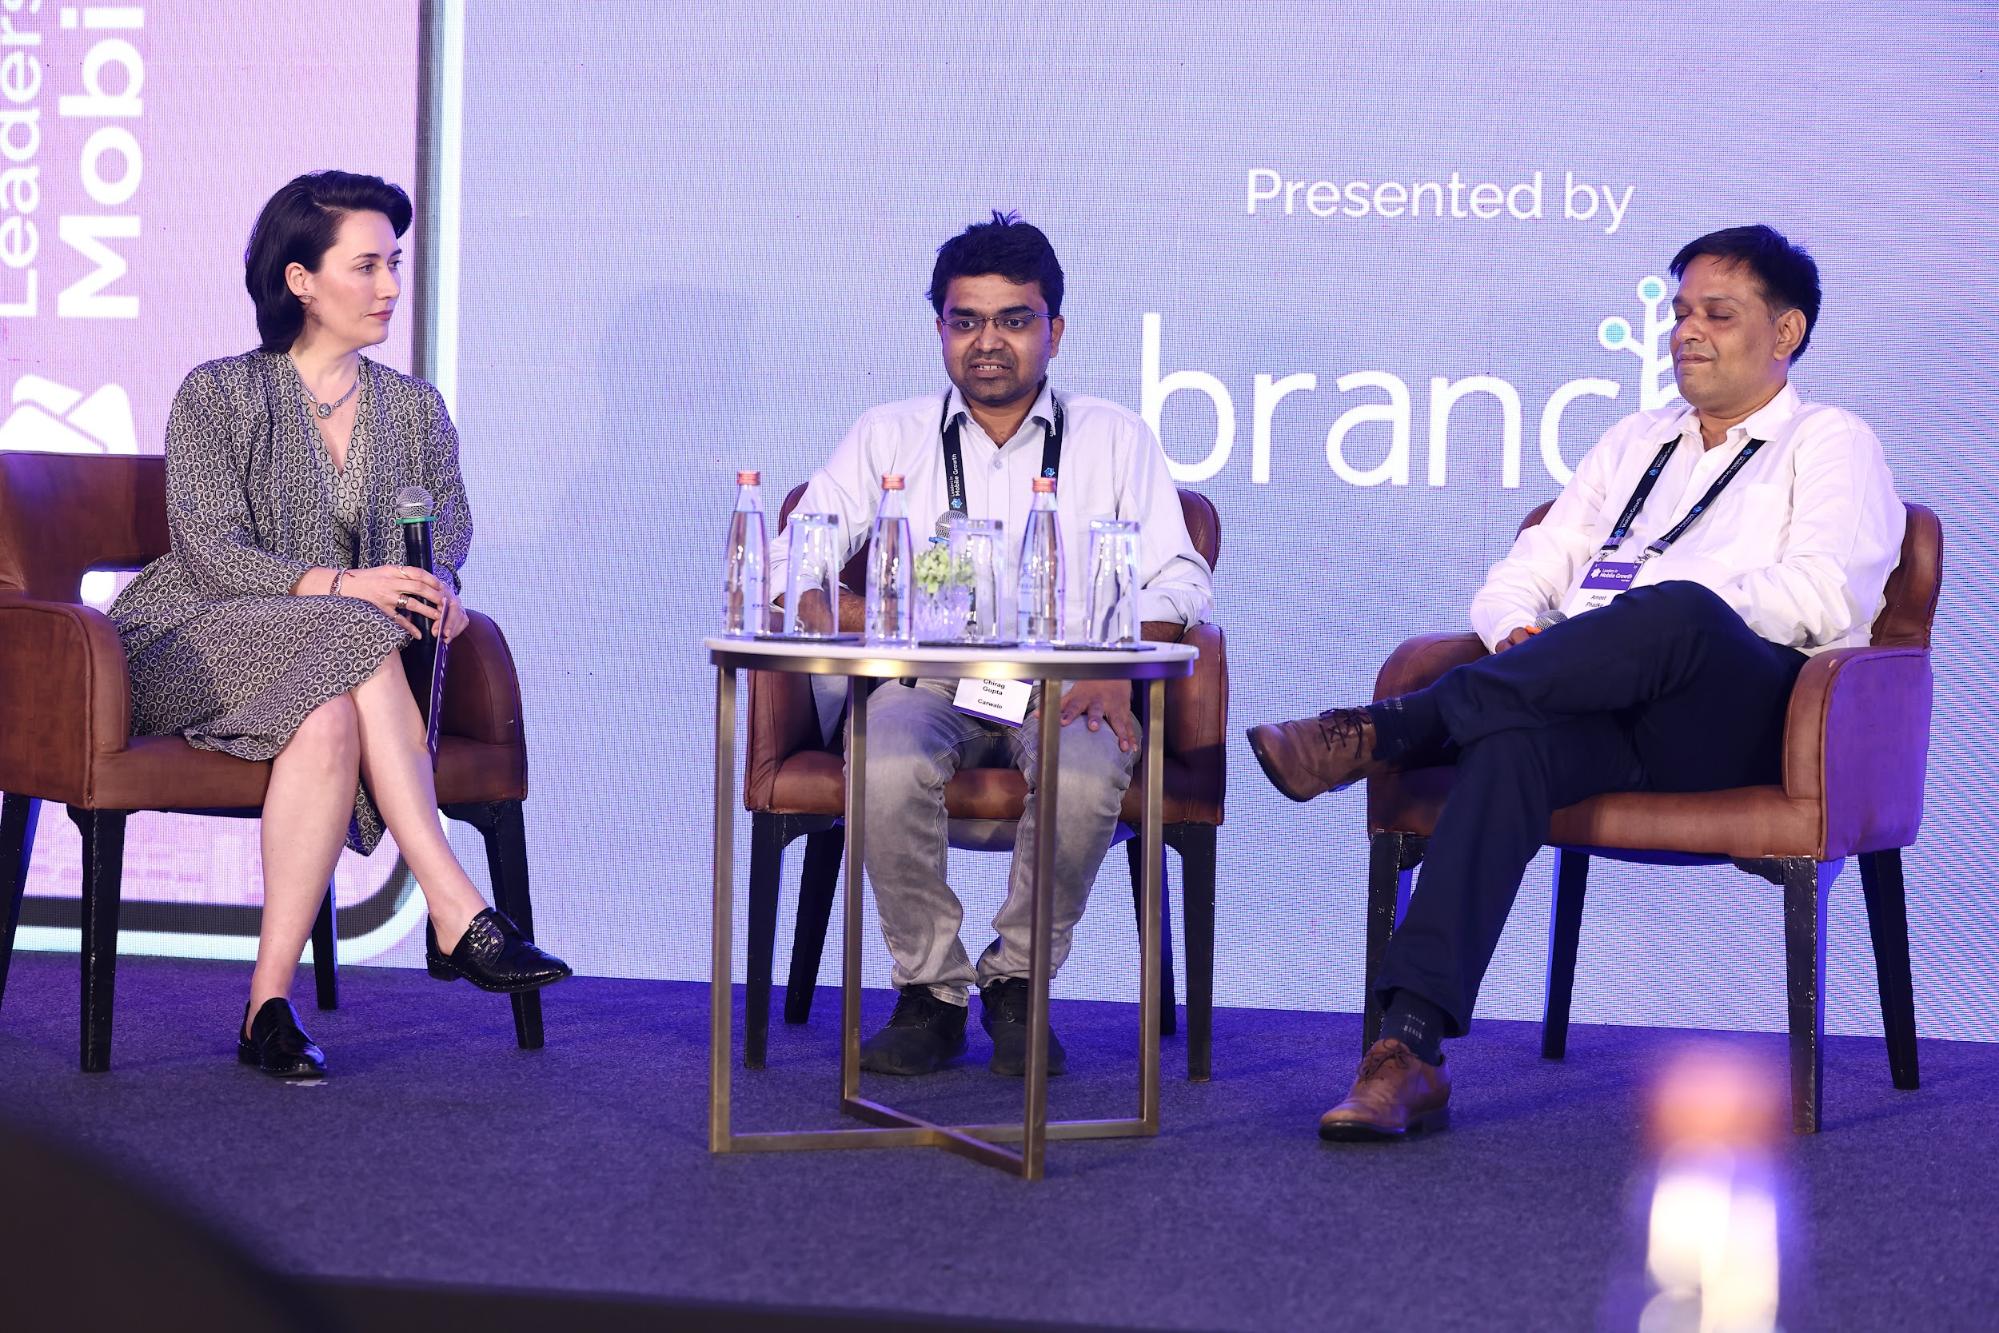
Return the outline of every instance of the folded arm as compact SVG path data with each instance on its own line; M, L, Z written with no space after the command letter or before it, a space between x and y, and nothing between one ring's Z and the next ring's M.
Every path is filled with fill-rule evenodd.
M425 484L434 494L433 554L436 574L455 591L461 590L460 571L468 559L473 526L460 464L458 435L440 393L427 384L431 413L423 456L426 474Z
M838 516L842 546L839 559L842 566L869 536L879 502L879 479L883 460L874 457L870 414L864 414L842 439L825 465L813 473L794 513L826 513ZM772 531L765 593L771 605L782 608L788 581L791 555L790 542Z
M1519 532L1507 555L1491 567L1485 582L1473 598L1470 610L1471 626L1488 649L1495 651L1518 640L1525 627L1559 603L1573 585L1591 556L1617 457L1613 442L1607 437L1588 452L1542 521Z
M1777 561L1748 570L1714 569L1711 578L1702 578L1761 638L1805 650L1836 641L1877 614L1886 579L1898 560L1906 514L1893 487L1877 437L1858 419L1841 413L1799 442L1789 523Z
M183 383L170 412L166 445L167 500L171 547L187 572L212 597L285 594L297 590L312 567L305 561L280 556L261 545L247 496L245 459L256 422L249 402L213 369L204 366L191 373Z
M1138 613L1142 621L1190 626L1204 623L1213 605L1212 571L1192 543L1177 489L1173 483L1163 450L1152 430L1141 421L1136 426L1125 488L1119 499L1117 517L1138 521L1140 530Z

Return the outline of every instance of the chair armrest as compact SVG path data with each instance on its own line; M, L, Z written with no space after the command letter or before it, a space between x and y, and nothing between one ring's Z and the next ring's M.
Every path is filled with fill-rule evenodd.
M467 609L468 625L448 646L440 733L492 744L519 744L522 738L521 695L517 671L508 646L496 623L483 613Z
M789 758L805 750L824 751L819 714L809 675L751 670L748 674L747 733L743 807L751 812L768 811L773 807L778 771ZM839 596L839 622L841 633L859 633L864 631L865 599L842 585Z
M747 733L743 806L751 812L772 809L778 771L788 759L802 751L822 749L820 724L809 675L751 670L748 674Z
M1190 628L1178 642L1196 647L1200 654L1189 677L1168 679L1165 692L1165 752L1168 756L1190 760L1202 752L1218 755L1226 736L1229 686L1225 634L1219 625L1206 623Z
M1487 650L1477 635L1468 631L1419 635L1406 640L1391 654L1378 673L1373 698L1379 700L1399 696L1427 687L1452 668L1477 660L1487 655Z
M86 803L92 754L114 754L127 748L131 727L131 691L125 656L116 630L105 615L88 606L0 594L0 791L79 804Z
M1905 846L1914 842L1921 821L1933 690L1930 650L1919 647L1867 647L1829 650L1808 660L1794 685L1787 716L1783 776L1785 792L1794 799L1821 802L1825 811L1825 858Z
M1367 778L1366 821L1371 833L1391 829L1427 831L1455 779L1455 770L1447 766L1406 769L1396 768ZM1408 638L1393 651L1378 673L1373 698L1379 700L1399 696L1427 687L1455 667L1479 660L1488 653L1480 639L1470 632L1438 632Z
M1205 623L1187 629L1176 641L1198 648L1199 654L1191 676L1167 680L1165 693L1163 750L1168 761L1176 761L1187 789L1179 794L1187 800L1219 810L1224 806L1227 766L1226 751L1229 681L1225 633L1220 625ZM1168 773L1175 771L1175 763L1169 762Z

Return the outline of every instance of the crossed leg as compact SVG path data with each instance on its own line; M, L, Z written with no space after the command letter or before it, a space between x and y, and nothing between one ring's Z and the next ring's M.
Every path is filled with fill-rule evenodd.
M315 708L273 762L260 829L265 884L257 959L251 981L251 1013L271 998L287 996L346 834L357 782L364 782L425 896L440 948L448 953L485 904L454 855L439 823L435 785L421 718L396 656L391 653L361 685Z

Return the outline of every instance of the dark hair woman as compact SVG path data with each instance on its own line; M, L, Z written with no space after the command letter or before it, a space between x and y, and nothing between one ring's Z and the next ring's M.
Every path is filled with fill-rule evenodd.
M425 616L447 642L468 623L457 592L472 533L454 428L435 388L362 357L361 350L385 341L400 291L400 238L412 218L406 193L377 177L329 171L294 178L267 203L254 226L244 263L262 342L259 350L206 363L188 374L171 408L165 449L171 551L145 568L112 607L132 675L135 735L182 735L192 746L272 764L261 824L265 906L238 1058L282 1079L322 1076L325 1056L302 1030L288 992L343 841L365 854L390 830L428 902L427 955L433 975L462 976L489 990L520 991L565 978L571 969L524 939L510 920L485 906L442 834L424 728L397 656ZM436 496L436 573L403 565L392 496L403 486L422 486Z

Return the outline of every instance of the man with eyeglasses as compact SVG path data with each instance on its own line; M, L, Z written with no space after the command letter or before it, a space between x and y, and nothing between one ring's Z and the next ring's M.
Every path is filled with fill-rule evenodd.
M874 888L899 996L889 1024L862 1044L862 1069L901 1076L935 1072L965 1050L970 988L978 985L993 1072L1020 1077L1026 1065L1032 876L1036 833L1052 825L1055 874L1051 966L1059 968L1109 845L1138 754L1128 681L1076 682L1060 699L1062 738L1058 808L1041 810L1033 787L1036 730L1023 724L1043 703L1033 696L1016 705L1022 715L999 719L957 708L957 681L882 684L869 699L866 872ZM1045 373L1063 341L1063 272L1044 233L1011 214L996 213L940 246L929 287L949 389L874 408L861 416L808 486L798 510L841 515L850 557L870 532L885 474L899 474L918 543L939 515L1001 521L1006 546L1017 553L1038 476L1057 477L1062 542L1072 565L1086 549L1090 519L1111 517L1140 523L1139 611L1146 639L1174 640L1205 618L1211 603L1210 569L1192 545L1161 444L1137 414L1105 400L1054 391ZM963 907L947 880L946 783L959 768L1010 763L1030 782L1004 901L992 924L997 936L973 964L959 938ZM1065 623L1074 635L1086 619L1086 581L1074 573L1066 580ZM774 542L768 587L786 587L787 543ZM1063 1073L1067 1056L1051 1032L1047 1072Z
M1327 1141L1394 1139L1446 1124L1451 1090L1441 1040L1463 1036L1527 864L1543 845L1553 811L1602 793L1710 791L1777 783L1792 687L1809 655L1868 642L1902 543L1906 518L1876 434L1850 411L1802 399L1788 378L1818 324L1820 275L1812 256L1766 225L1712 231L1681 248L1668 270L1678 279L1670 350L1682 403L1630 415L1612 427L1585 456L1541 523L1521 531L1471 601L1470 622L1491 653L1410 694L1249 729L1250 748L1282 794L1302 802L1389 769L1456 764L1456 780L1430 838L1421 877L1373 979L1384 1021L1345 1098L1319 1119Z

